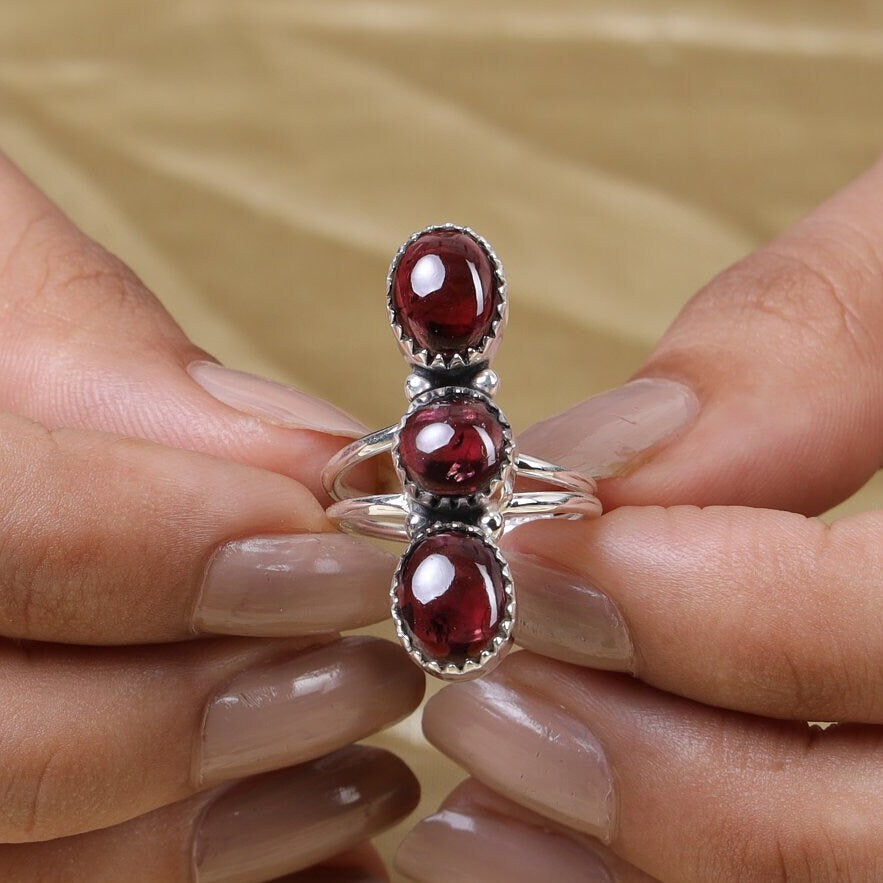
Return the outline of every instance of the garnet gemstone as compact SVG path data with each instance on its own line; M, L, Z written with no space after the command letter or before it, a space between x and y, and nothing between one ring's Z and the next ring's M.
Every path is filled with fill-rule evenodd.
M469 658L476 658L491 645L505 614L506 598L502 570L492 548L478 537L456 530L433 533L414 544L405 554L396 588L396 605L405 630L415 645L427 656L442 664L451 663L461 665Z
M420 407L407 417L400 433L398 450L401 463L410 480L420 488L440 496L468 496L483 490L500 471L504 445L503 428L499 420L486 404L469 396L455 395L450 398Z
M399 260L392 282L392 294L397 320L406 335L433 355L440 354L446 357L465 352L468 347L478 347L485 335L489 333L499 305L499 293L496 287L491 259L483 247L468 234L455 230L439 230L423 233L409 245Z

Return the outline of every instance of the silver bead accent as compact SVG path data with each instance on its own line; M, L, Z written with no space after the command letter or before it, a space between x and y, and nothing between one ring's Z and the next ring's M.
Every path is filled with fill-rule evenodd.
M429 526L429 521L423 513L416 511L408 515L407 520L407 530L412 537L420 534Z
M495 396L499 390L500 386L500 379L496 372L489 368L486 368L479 372L474 378L472 382L472 386L489 397Z
M415 373L411 373L406 379L405 384L405 394L409 401L410 401L432 388L431 382L425 377Z
M502 533L504 525L504 521L503 517L499 511L490 510L482 513L479 523L482 529L489 533L491 536L496 537Z

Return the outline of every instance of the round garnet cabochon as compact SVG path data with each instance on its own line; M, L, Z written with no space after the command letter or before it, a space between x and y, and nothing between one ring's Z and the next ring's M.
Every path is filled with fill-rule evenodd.
M392 297L397 320L404 333L432 355L440 354L449 357L480 345L483 339L490 331L500 303L500 294L495 283L494 270L489 254L474 238L458 230L436 230L423 233L407 246L395 269L392 281Z
M395 591L396 607L405 631L424 655L444 664L451 663L461 665L469 658L478 658L483 650L491 649L493 640L506 616L505 579L499 562L492 548L479 537L454 529L435 533L417 541L405 554Z
M398 449L399 459L409 479L420 488L440 496L469 496L483 490L501 472L504 448L504 429L499 419L487 404L471 396L454 394L450 397L423 405L408 415L399 434Z

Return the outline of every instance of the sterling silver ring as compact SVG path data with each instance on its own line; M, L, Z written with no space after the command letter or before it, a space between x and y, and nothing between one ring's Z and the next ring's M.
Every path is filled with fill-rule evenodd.
M519 452L510 425L494 399L500 380L488 364L499 346L508 313L506 283L499 260L485 239L466 227L446 224L428 227L410 236L394 256L387 279L387 304L390 322L411 370L404 386L410 405L399 422L358 439L338 452L327 464L321 480L334 501L327 516L344 531L409 542L394 576L390 594L392 615L400 641L415 662L432 675L446 679L467 679L487 672L502 659L513 641L516 609L515 585L498 541L505 531L535 519L597 517L602 511L593 479ZM400 493L365 496L347 481L350 471L365 460L389 452L401 487ZM518 478L553 486L556 490L515 490Z

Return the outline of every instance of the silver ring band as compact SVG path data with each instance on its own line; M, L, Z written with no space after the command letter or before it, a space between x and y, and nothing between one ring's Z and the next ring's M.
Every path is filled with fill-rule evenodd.
M412 532L409 522L413 515L410 500L403 494L387 494L346 499L334 503L327 510L328 518L344 532L387 540L408 541ZM513 495L501 513L503 520L503 533L534 520L557 518L572 520L585 517L599 517L602 513L602 505L596 497L577 492L521 492Z
M336 453L328 462L322 474L322 482L327 493L336 501L352 499L360 496L363 492L346 483L346 475L356 466L375 456L392 451L395 445L400 424L395 424L357 439ZM515 458L515 468L519 477L532 478L575 493L594 495L597 489L597 483L591 478L537 458L518 453Z

